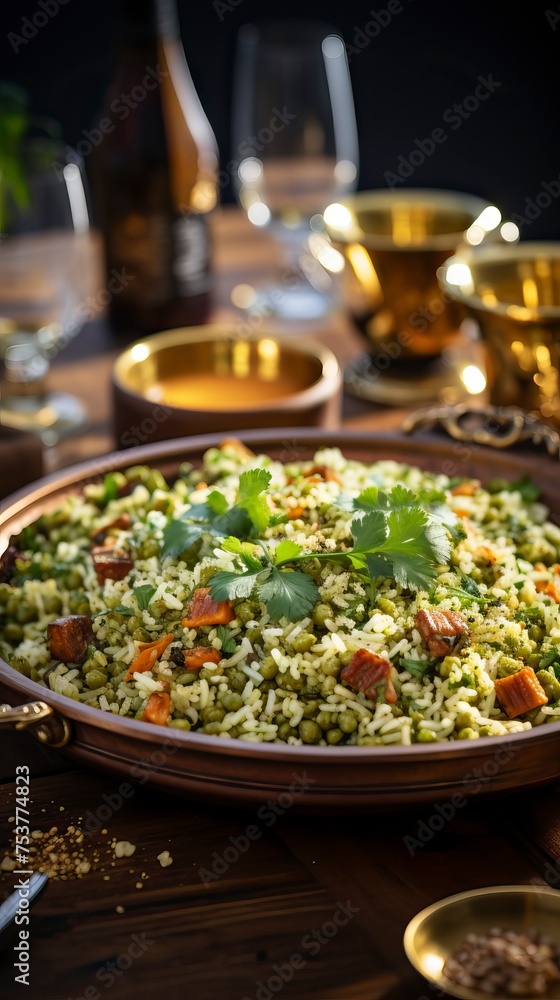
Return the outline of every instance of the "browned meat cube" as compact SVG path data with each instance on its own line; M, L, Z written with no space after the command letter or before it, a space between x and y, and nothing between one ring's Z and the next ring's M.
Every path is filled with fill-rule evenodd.
M377 697L377 685L382 681L386 681L386 701L390 703L396 703L397 696L390 677L392 666L390 661L366 649L360 649L354 655L350 661L341 671L340 679L349 686L365 693L366 697L373 700Z
M88 645L94 641L91 618L87 615L70 615L56 619L47 625L47 631L51 655L53 659L59 660L64 663L72 663L81 664L86 658Z
M422 609L416 615L415 620L416 626L423 640L428 646L430 653L435 657L444 657L450 653L458 638L469 630L467 624L461 614L450 610L434 610Z
M92 551L93 562L99 584L102 586L106 579L117 580L121 580L125 578L132 569L134 564L130 554L120 549L113 547L94 547Z

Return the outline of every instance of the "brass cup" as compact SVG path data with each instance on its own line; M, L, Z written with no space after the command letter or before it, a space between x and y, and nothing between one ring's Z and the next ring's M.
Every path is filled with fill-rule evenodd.
M475 252L456 255L445 262L439 273L440 284L443 291L460 305L465 313L476 319L488 352L487 375L492 403L499 405L519 405L528 410L538 409L544 419L557 421L560 417L559 354L560 332L560 243L528 243L513 246L499 245L487 246Z
M332 352L321 343L303 338L280 337L270 333L240 337L233 323L164 331L132 345L117 357L113 373L114 425L119 448L193 434L268 427L337 426L339 421L342 379L338 363ZM170 398L165 388L174 376L183 382Z
M522 885L492 887L465 892L440 900L419 913L409 924L404 934L404 948L410 962L429 982L448 995L465 1000L485 1000L489 994L449 982L443 974L445 960L464 942L469 933L486 933L494 927L521 932L535 929L559 944L560 908L560 893L552 888ZM546 996L552 1000L560 999L560 985L555 984ZM519 1000L532 1000L529 996Z
M343 296L360 327L366 331L371 354L385 345L389 357L404 359L435 359L455 338L458 325L458 309L442 297L435 272L459 246L482 241L500 223L499 211L482 199L467 194L438 190L406 189L399 192L381 190L359 193L327 208L324 215L327 232L335 247L343 253L347 264L343 278ZM492 230L484 228L494 222ZM486 209L486 216L477 224Z

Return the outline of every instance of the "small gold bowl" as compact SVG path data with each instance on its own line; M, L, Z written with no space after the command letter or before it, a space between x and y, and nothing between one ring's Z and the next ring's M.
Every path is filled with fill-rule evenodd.
M215 325L166 331L133 344L118 357L113 372L114 420L118 446L125 447L198 433L223 432L250 428L308 426L336 427L339 419L342 378L338 363L333 353L320 343L302 338L281 337L270 334L238 336L233 325Z
M560 892L547 887L519 885L490 887L461 893L438 901L417 914L407 926L404 936L404 948L409 961L428 981L447 993L462 1000L488 1000L489 994L463 987L449 981L443 974L443 967L449 956L462 944L469 933L486 933L494 927L520 932L534 929L560 943ZM556 984L547 994L547 1000L560 1000L560 985ZM533 1000L528 997L519 1000Z
M538 409L545 420L557 420L560 416L560 243L528 243L513 246L497 245L488 246L472 253L458 254L445 262L438 273L441 288L446 295L462 306L465 313L476 320L488 351L487 375L492 403L499 405L520 405L527 410Z

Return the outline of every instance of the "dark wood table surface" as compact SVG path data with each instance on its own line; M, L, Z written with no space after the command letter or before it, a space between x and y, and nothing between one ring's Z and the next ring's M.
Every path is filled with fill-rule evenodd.
M14 812L16 766L29 765L31 776L30 826L43 830L79 825L86 828L86 851L100 853L99 864L79 879L51 880L30 913L30 986L14 983L14 931L0 937L0 996L6 1000L22 995L34 1000L100 1000L146 1000L153 997L217 1000L269 1000L279 995L288 1000L421 1000L438 995L410 968L401 946L405 925L418 910L442 897L467 889L495 884L560 883L560 795L556 786L497 800L479 795L456 810L447 803L442 812L430 807L393 816L351 817L305 817L274 802L266 814L181 800L136 786L130 798L119 797L117 779L75 766L62 753L44 750L29 734L0 732L0 813L3 847L8 845ZM91 420L86 432L49 453L49 466L56 469L111 448L109 382L111 363L118 350L101 317L56 361L51 382L83 397ZM230 288L247 277L256 282L270 275L277 256L272 244L231 211L216 219L217 317L232 315L228 303ZM335 312L318 332L344 360L360 349L359 340L344 316ZM375 427L392 425L399 416L346 400L343 420L348 426ZM131 858L113 859L110 844L112 839L131 841L137 849ZM17 880L11 872L0 877L0 895L6 897ZM168 849L174 862L163 869L156 855ZM245 829L257 825L259 836L249 842Z

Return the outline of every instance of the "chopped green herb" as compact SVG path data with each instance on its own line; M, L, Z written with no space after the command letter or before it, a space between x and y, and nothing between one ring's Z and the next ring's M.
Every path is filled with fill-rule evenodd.
M433 664L433 660L419 660L402 657L399 660L399 665L408 671L412 676L421 678Z
M142 611L147 609L152 598L156 591L155 587L149 584L145 584L134 588L133 592L137 601L139 609Z
M217 628L217 636L221 642L221 653L228 655L232 655L237 649L237 645L233 636L231 636L230 632L224 625L219 625Z

